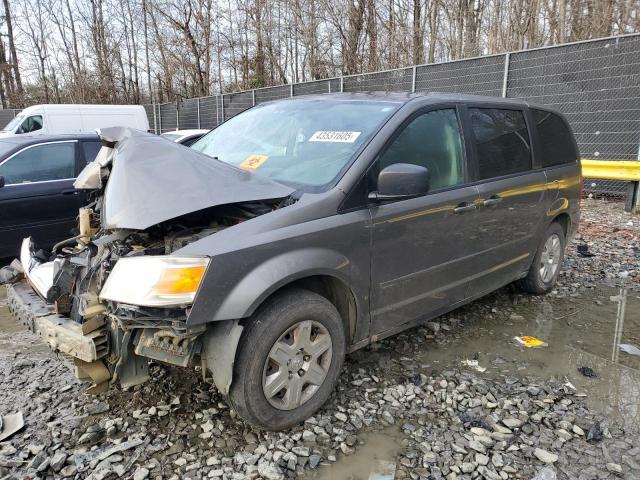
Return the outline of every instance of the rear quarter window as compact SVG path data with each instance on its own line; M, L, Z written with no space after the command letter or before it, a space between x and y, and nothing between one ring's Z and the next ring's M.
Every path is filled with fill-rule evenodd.
M480 180L503 176L530 170L532 165L528 130L523 112L519 110L513 110L493 108L471 108L469 110L477 156L478 175Z
M85 160L87 164L93 161L96 157L98 153L102 146L101 141L83 141L82 144L82 148Z
M578 155L574 145L573 135L567 124L560 116L553 113L541 110L531 109L536 126L540 143L540 149L541 157L540 162L543 167L547 167L559 165L576 163Z

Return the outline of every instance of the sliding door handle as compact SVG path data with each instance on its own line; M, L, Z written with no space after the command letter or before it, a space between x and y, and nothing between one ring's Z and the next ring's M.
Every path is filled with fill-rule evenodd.
M472 211L477 209L476 205L473 203L464 202L457 206L453 211L456 214L462 214L466 212Z

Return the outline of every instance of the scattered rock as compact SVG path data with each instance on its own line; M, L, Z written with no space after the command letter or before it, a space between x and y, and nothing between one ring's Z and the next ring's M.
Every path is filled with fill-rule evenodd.
M606 465L606 469L610 472L619 475L621 475L623 472L621 465L614 463L607 463Z
M534 455L541 461L545 463L551 464L556 462L558 459L558 455L552 453L542 449L538 448L537 447L534 451Z
M65 463L68 456L64 451L58 451L50 458L50 465L51 469L55 472L59 472L62 468Z
M285 478L283 473L279 466L273 463L269 462L263 462L258 464L258 474L268 480L282 480Z
M143 467L139 467L134 473L133 478L133 480L144 480L148 478L149 474L149 470Z

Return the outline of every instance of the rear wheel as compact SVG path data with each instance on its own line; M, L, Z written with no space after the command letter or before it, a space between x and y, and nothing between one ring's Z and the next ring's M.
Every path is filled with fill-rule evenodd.
M537 251L527 276L519 281L518 284L524 291L535 294L543 294L551 291L554 286L558 276L563 259L566 241L564 230L560 224L554 222L548 228Z
M254 425L272 430L280 430L302 422L323 405L331 394L341 370L346 348L346 343L342 320L335 307L323 297L307 290L292 289L271 299L251 320L241 340L229 396L233 406L242 417Z

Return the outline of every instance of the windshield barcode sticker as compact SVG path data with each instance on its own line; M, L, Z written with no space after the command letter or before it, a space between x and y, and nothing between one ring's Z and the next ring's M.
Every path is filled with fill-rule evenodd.
M359 136L362 132L346 131L316 131L309 139L310 142L326 142L349 143L353 143Z

